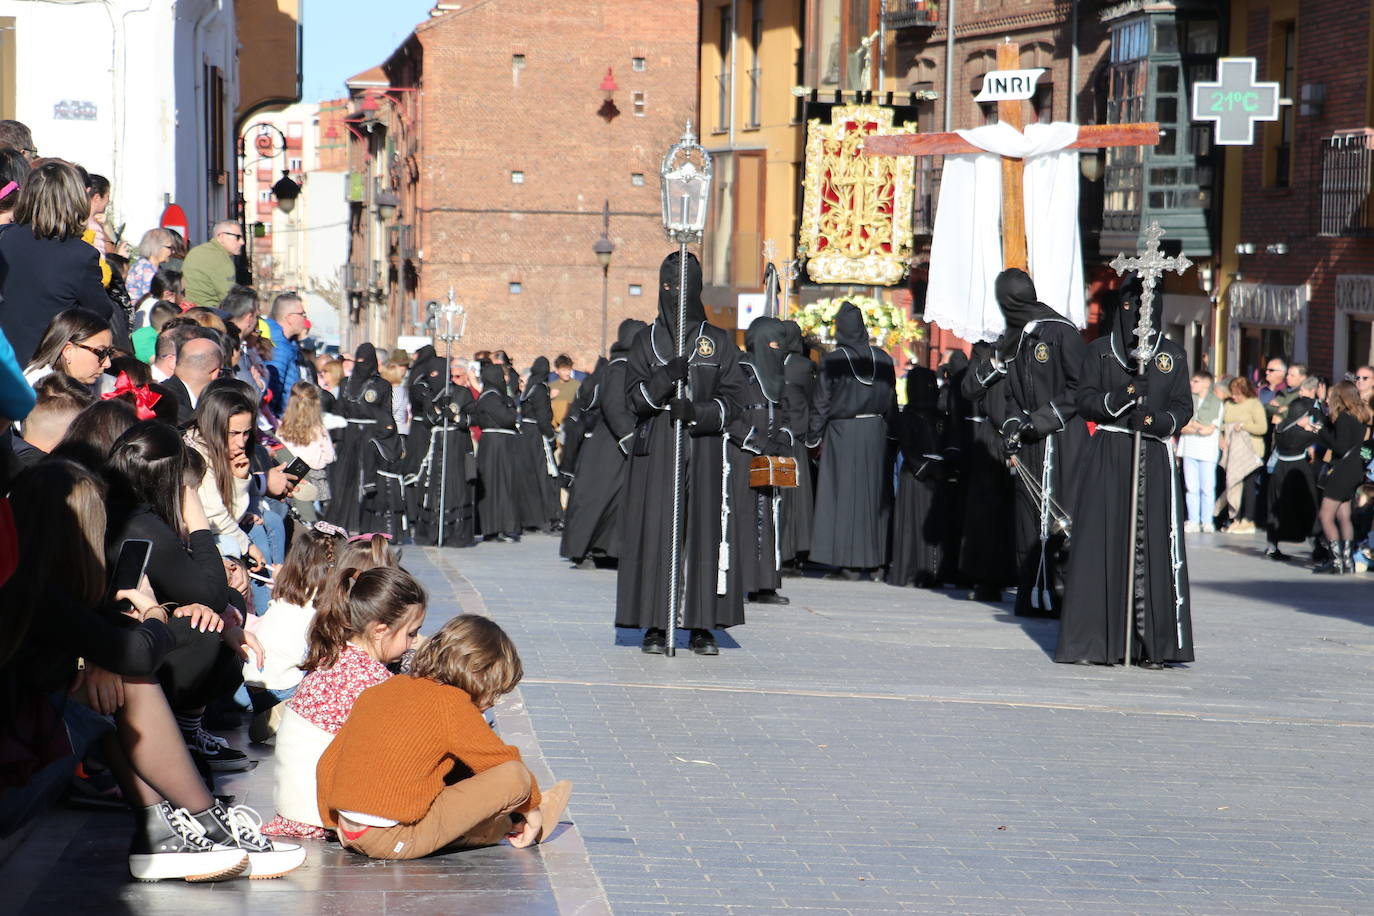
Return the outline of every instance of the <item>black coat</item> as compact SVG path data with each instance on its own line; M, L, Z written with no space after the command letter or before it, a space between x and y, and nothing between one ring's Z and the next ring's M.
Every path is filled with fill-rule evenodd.
M48 324L60 312L75 307L87 309L109 320L115 319L113 304L102 286L98 251L78 237L61 241L35 238L28 224L13 224L0 233L0 327L13 347L21 365L28 365ZM115 343L129 348L127 329L121 316L114 330Z

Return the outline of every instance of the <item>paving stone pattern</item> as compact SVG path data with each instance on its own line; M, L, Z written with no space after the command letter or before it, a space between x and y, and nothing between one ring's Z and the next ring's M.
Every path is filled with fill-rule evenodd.
M539 850L482 849L407 863L374 863L315 842L307 866L283 880L202 886L129 884L124 874L127 815L57 810L0 868L4 912L199 913L632 914L877 913L1374 913L1369 759L1374 740L1374 582L1361 578L1330 579L1256 557L1257 541L1206 535L1190 540L1198 664L1159 672L1056 665L1050 660L1057 623L1011 617L1010 606L972 602L964 594L812 579L787 580L788 608L748 606L749 624L724 635L717 658L642 656L638 631L613 630L614 572L573 571L557 559L555 539L538 536L465 550L407 550L405 562L432 592L426 633L459 611L491 614L520 646L527 679L497 710L498 724L544 782L556 775L576 783L567 825ZM223 784L241 800L270 813L271 750L252 746L258 769Z

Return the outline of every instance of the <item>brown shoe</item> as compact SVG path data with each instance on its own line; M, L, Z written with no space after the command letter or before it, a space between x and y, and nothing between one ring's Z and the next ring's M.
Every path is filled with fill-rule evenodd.
M565 811L573 787L571 782L566 780L560 780L542 794L541 804L539 808L542 818L543 826L535 843L542 843L553 831L560 821Z

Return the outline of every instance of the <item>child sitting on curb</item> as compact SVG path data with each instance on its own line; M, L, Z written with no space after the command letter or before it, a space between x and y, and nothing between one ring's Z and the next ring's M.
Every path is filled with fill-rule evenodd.
M337 829L341 844L371 858L412 860L448 846L463 848L496 845L504 838L520 848L544 841L563 815L572 786L563 780L543 794L515 748L500 741L482 715L519 683L524 671L513 643L497 624L479 615L462 615L447 622L415 655L412 670L362 692L347 721L322 756L317 769L319 812L324 825Z
M427 598L425 591L409 574L399 568L381 567L363 570L349 566L334 573L316 600L316 614L309 628L309 652L301 667L308 672L287 704L276 737L277 768L274 795L277 815L263 830L273 836L324 837L324 823L319 819L315 787L316 763L350 714L356 699L366 689L390 678L386 665L397 661L412 646L423 623Z

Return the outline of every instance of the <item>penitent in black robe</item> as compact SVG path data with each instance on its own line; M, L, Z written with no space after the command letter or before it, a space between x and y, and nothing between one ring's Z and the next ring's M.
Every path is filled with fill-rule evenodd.
M951 479L946 488L951 504L942 579L984 590L999 590L1015 583L1015 555L1012 528L1013 487L1001 450L1001 438L986 412L986 401L993 399L1000 414L1001 390L990 393L969 376L969 359L962 351L954 350L940 370L946 379L939 396L941 412L946 421L948 440L944 452L946 467ZM976 358L982 359L992 346L981 341L971 347ZM973 394L965 393L966 384Z
M1267 490L1268 500L1268 541L1272 544L1288 541L1301 542L1315 534L1319 501L1315 470L1307 451L1317 440L1317 433L1303 429L1297 422L1306 415L1319 423L1321 418L1312 398L1298 398L1291 403L1287 413L1274 429L1274 442Z
M535 359L518 402L519 423L517 427L520 459L518 495L522 528L550 531L562 519L561 501L553 453L556 433L547 378L549 369L548 359L542 356Z
M1006 270L997 279L997 297L1009 324L997 354L973 360L969 376L985 389L1003 388L1002 414L989 410L1003 438L1016 431L1022 445L1012 458L1023 470L1013 470L1018 587L1015 609L1016 615L1058 615L1061 604L1063 567L1067 552L1066 537L1054 520L1067 510L1082 451L1088 439L1086 423L1077 416L1076 396L1079 372L1087 349L1076 326L1036 299L1034 287L1024 271ZM1023 472L1049 499L1043 499L1022 476Z
M635 427L635 417L628 404L626 378L629 350L635 338L646 326L642 321L627 319L621 326L617 342L611 348L611 360L593 376L598 379L584 416L589 424L577 461L561 548L561 555L576 561L589 557L616 559L620 556L621 501L628 467L628 457Z
M1194 658L1185 547L1183 487L1175 465L1172 438L1193 416L1186 355L1173 341L1161 340L1149 366L1145 404L1135 408L1127 387L1135 378L1125 340L1134 341L1135 298L1127 295L1110 334L1091 343L1079 380L1078 397L1079 415L1099 424L1085 451L1079 485L1072 510L1072 550L1067 575L1056 662L1119 664L1124 660L1128 555L1131 536L1130 499L1132 486L1133 424L1142 428L1141 481L1137 528L1134 661L1187 662Z
M443 546L468 547L475 542L475 516L473 485L476 475L476 462L466 420L462 418L463 409L473 401L473 395L466 386L450 384L445 394L448 360L431 354L427 360L417 354L408 386L412 415L407 461L413 467L407 488L408 512L416 544L429 545L438 543L442 490Z
M699 298L700 268L694 258L689 262L688 316L686 342L689 365L686 386L695 416L685 439L686 466L683 513L685 535L681 553L685 591L681 626L691 629L725 628L745 623L737 543L721 525L730 508L726 500L725 430L744 402L746 382L732 333L706 323ZM666 367L675 354L677 255L667 258L660 275L671 280L673 289L660 291L660 318L637 336L629 352L626 373L628 401L637 421L622 505L623 519L615 622L618 627L665 628L669 598L674 466L674 425L668 412L675 386Z
M945 467L946 421L938 409L936 374L925 367L913 367L906 376L907 404L901 410L898 422L898 439L901 458L894 509L891 560L884 581L893 586L930 586L940 581L949 568L943 557L947 541L946 526L954 508L950 497L956 488L946 485L949 470Z
M752 323L745 337L749 351L740 364L746 378L745 401L729 427L729 440L732 536L738 548L742 585L747 597L762 592L776 592L781 585L778 533L782 488L755 488L750 485L750 466L754 458L760 456L792 456L794 449L794 436L785 424L782 402L784 382L783 322L769 316L761 316ZM769 347L770 341L780 345L776 348Z
M816 389L808 445L821 445L810 561L834 567L863 570L885 566L888 560L892 481L888 444L896 422L895 375L890 356L869 343L861 312L849 302L842 305L835 319L837 348L824 357Z
M328 520L353 532L382 532L397 535L404 503L401 495L400 474L405 445L396 428L391 402L392 386L378 374L375 348L368 342L356 350L354 371L341 388L336 405L349 424L340 443L339 458L331 467L331 499L326 515Z
M517 416L514 404L505 393L504 376L499 366L485 365L480 372L484 390L463 414L471 425L482 430L477 453L478 474L476 504L478 531L484 536L519 535L520 529L517 495L517 470L520 460L516 429Z
M810 427L811 407L817 381L817 366L805 353L800 327L793 321L783 321L787 353L784 363L785 386L782 401L784 425L795 434L792 454L797 463L798 486L783 491L781 496L779 538L780 556L784 564L793 562L810 552L814 519L815 477L812 457L805 440Z

